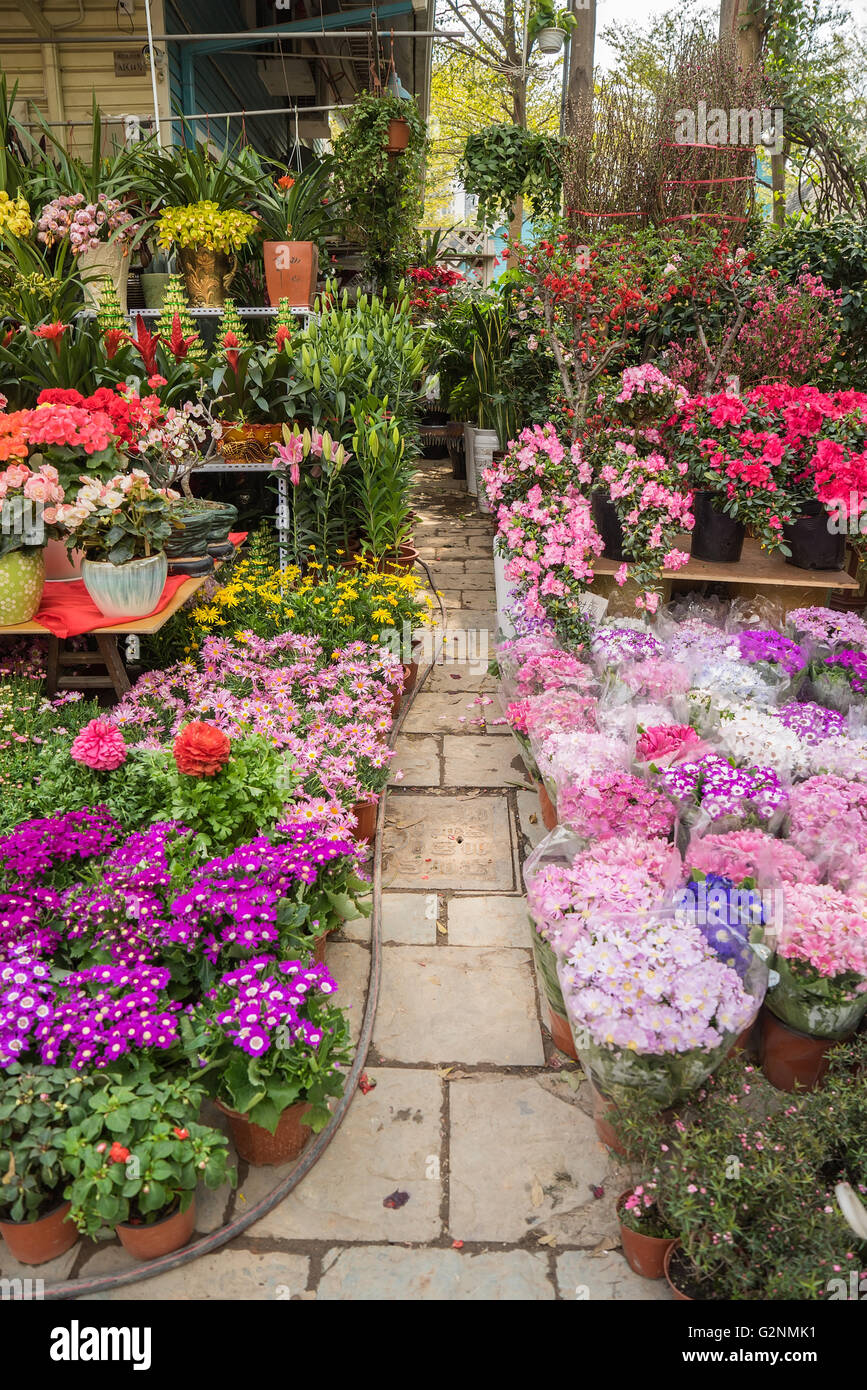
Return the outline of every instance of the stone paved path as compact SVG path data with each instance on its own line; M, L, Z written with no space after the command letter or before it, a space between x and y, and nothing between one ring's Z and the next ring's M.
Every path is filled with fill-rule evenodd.
M478 702L494 694L490 677L444 661L418 695L397 747L404 776L389 795L384 861L382 989L367 1073L376 1088L356 1095L343 1126L317 1166L284 1203L223 1250L178 1271L113 1294L118 1298L542 1300L667 1299L666 1287L633 1276L617 1248L614 1202L630 1177L596 1140L587 1088L575 1067L554 1050L542 1019L520 877L522 859L544 832L515 742L497 719L500 707ZM449 628L487 632L492 652L495 623L491 527L443 463L425 464L417 500L417 543L445 600ZM369 951L365 933L356 929L328 947L328 961L358 1022L364 1005ZM274 1185L273 1170L242 1171L238 1194L206 1199L197 1225L205 1231ZM110 1267L110 1249L89 1256L86 1271ZM385 1208L382 1200L397 1190L410 1194L402 1208ZM463 639L452 637L443 650L453 653Z

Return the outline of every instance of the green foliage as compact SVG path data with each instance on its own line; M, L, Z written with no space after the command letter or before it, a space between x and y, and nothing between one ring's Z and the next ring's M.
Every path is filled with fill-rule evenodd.
M40 814L40 802L37 784L50 753L47 747L59 739L72 739L83 726L100 713L97 701L80 698L58 707L44 696L41 681L27 677L6 677L0 685L0 834L4 834L22 820Z
M160 804L149 820L176 819L196 831L196 841L204 855L223 853L268 831L280 818L298 779L272 742L261 735L248 735L245 739L233 741L229 762L215 775L198 777L180 773L170 751L154 755Z
M782 229L768 229L756 247L759 263L764 267L777 269L787 283L795 283L804 264L830 288L842 292L840 307L843 334L832 368L834 387L861 385L867 365L867 226L861 221L840 215L824 223L808 215L787 221Z
M369 398L366 402L353 402L352 411L355 428L352 444L358 471L354 481L355 510L362 527L362 548L376 557L397 553L402 542L407 541L410 531L409 491L411 480L411 466L407 457L406 443L388 408L388 399Z
M334 161L332 157L323 158L299 172L290 171L289 176L295 179L290 189L281 188L276 181L277 174L285 175L286 171L256 155L261 161L261 173L256 186L255 209L260 219L260 232L264 240L281 241L312 241L319 244L321 253L324 237L338 230L342 206L332 186L334 174Z
M205 1090L193 1074L174 1076L164 1071L155 1077L147 1065L127 1076L121 1070L105 1076L105 1086L89 1099L89 1114L75 1122L65 1135L63 1165L70 1180L64 1195L73 1202L70 1217L81 1232L93 1236L103 1227L134 1220L148 1225L178 1207L183 1212L191 1203L200 1179L212 1191L229 1179L235 1184L236 1170L228 1168L227 1137L219 1131L196 1123Z
M195 139L193 130L184 126L182 132L183 144L164 147L154 152L138 169L138 186L155 205L179 207L204 202L212 202L225 212L238 209L254 198L259 170L248 147L227 141L217 155L208 143ZM186 143L189 134L192 141Z
M475 330L475 338L472 355L473 369L479 391L478 421L481 428L492 429L497 432L501 449L505 449L510 441L517 436L519 425L516 403L509 389L507 367L512 351L512 338L509 317L509 295L505 301L487 304L484 311L476 304L472 305Z
M495 124L468 136L458 172L459 178L469 192L478 197L478 223L492 227L512 219L518 197L528 197L535 214L544 221L559 217L562 181L558 154L561 142L557 137L534 132L517 125Z
M362 93L357 97L349 113L347 125L334 144L334 173L338 192L344 204L347 224L360 232L364 244L366 271L377 286L393 286L400 280L414 254L422 197L422 173L426 144L426 128L414 102L404 101L389 93ZM409 143L404 152L389 156L386 148L390 121L401 120L409 124Z
M16 134L28 158L27 181L32 206L41 206L58 196L83 193L87 203L96 203L99 194L129 202L131 189L140 189L143 176L151 167L157 151L155 135L133 145L126 145L116 137L109 139L104 128L101 110L94 97L92 108L92 134L89 160L68 153L64 141L64 133L49 125L37 107L31 108L38 128L35 132L14 122ZM148 220L136 213L140 228L132 244L136 245L147 230Z
M60 1201L66 1174L64 1165L66 1132L87 1116L92 1101L110 1079L104 1072L89 1073L53 1066L26 1065L13 1061L0 1074L0 1218L17 1222L34 1221L45 1215Z
M568 36L573 32L577 24L577 17L567 8L558 8L553 0L536 0L531 8L527 29L527 43L532 46L541 30L548 28L556 28L561 30Z

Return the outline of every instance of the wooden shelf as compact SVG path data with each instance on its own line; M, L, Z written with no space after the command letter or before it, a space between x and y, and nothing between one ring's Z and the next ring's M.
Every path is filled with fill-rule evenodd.
M103 626L92 630L93 635L103 635L153 634L159 631L178 610L204 583L209 576L205 576L188 578L179 586L166 606L161 611L137 619L131 618L120 624ZM0 635L29 635L50 636L50 630L33 620L22 623L0 627Z
M731 564L692 559L681 569L663 571L665 580L689 580L695 583L727 583L735 585L753 584L762 587L777 587L858 590L858 582L844 570L805 570L787 563L783 556L763 550L756 539L745 539L741 561ZM593 562L594 573L612 577L620 567L620 563L601 557ZM675 545L689 553L689 535L681 535Z

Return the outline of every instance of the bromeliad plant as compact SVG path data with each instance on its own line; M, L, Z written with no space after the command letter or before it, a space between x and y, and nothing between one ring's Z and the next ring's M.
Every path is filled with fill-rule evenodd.
M260 955L238 969L224 974L207 997L183 1023L189 1056L202 1078L209 1077L217 1101L274 1134L285 1109L301 1101L309 1107L303 1121L318 1133L330 1119L328 1100L342 1094L344 1083L342 1070L350 1060L348 1027L344 1013L331 1002L338 987L324 966Z

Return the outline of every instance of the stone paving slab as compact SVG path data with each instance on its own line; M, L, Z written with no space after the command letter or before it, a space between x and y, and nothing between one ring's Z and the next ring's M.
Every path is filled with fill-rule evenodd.
M532 934L528 919L525 897L509 896L452 897L448 903L448 943L453 946L477 946L515 948L529 948L532 944Z
M496 684L487 671L487 665L468 661L457 662L442 660L435 665L427 677L420 693L451 693L471 690L473 694L481 692L494 696L496 691Z
M382 892L382 941L387 944L416 945L435 945L437 940L437 924L440 901L437 893L396 893Z
M583 1211L595 1221L593 1186L603 1184L609 1162L607 1151L598 1143L592 1119L577 1106L550 1094L537 1080L502 1076L478 1076L449 1082L450 1132L450 1236L467 1241L519 1241L531 1233L552 1230L551 1219L567 1211Z
M535 848L548 833L544 825L539 804L538 794L535 790L529 791L519 790L517 794L518 818L520 832L525 836L531 847Z
M392 780L395 781L395 772L403 772L398 784L409 787L434 787L440 785L440 744L437 738L429 736L419 736L409 737L400 734L396 742L396 756L392 763Z
M483 695L476 691L464 690L426 693L423 689L416 697L402 728L403 733L486 733L497 735L510 734L510 728L505 724L492 727L487 724L487 720L501 717L499 703L490 695ZM481 700L488 700L494 703L482 704ZM484 721L484 728L480 728L479 720Z
M162 1275L111 1291L86 1295L77 1301L185 1301L202 1300L239 1301L266 1300L283 1301L296 1297L307 1289L309 1280L309 1260L301 1255L284 1252L254 1252L241 1248L234 1242L226 1248ZM114 1245L88 1263L86 1273L110 1273L121 1266L109 1258L112 1251L119 1255L125 1253Z
M357 1093L340 1129L316 1165L287 1199L247 1231L250 1238L275 1237L290 1240L354 1240L384 1242L424 1242L437 1240L441 1234L440 1208L442 1189L438 1158L441 1146L442 1081L434 1070L367 1068L369 1079L377 1083L366 1095ZM252 1201L274 1181L262 1176L267 1170L252 1170L242 1189ZM410 1201L398 1209L383 1208L383 1200L397 1190L409 1192ZM402 951L414 948L388 948Z
M557 1280L560 1297L567 1301L674 1301L665 1279L649 1280L635 1274L619 1252L612 1252L594 1257L584 1250L566 1251L557 1258Z
M524 1251L473 1254L468 1252L440 1249L404 1249L391 1246L374 1246L328 1251L323 1261L323 1271L316 1300L339 1301L551 1301L554 1297L547 1258Z
M410 793L390 798L387 807L383 854L383 885L391 889L433 890L443 888L490 890L513 890L514 882L510 815L506 797L479 797L472 799L455 796L430 797ZM455 742L476 742L456 737ZM491 738L490 743L499 744L501 740Z
M536 997L529 951L502 951L450 946L436 948L386 947L383 952L382 985L374 1033L374 1046L382 1060L416 1063L436 1058L439 1063L494 1064L505 1067L542 1065L545 1058L536 1010Z
M502 787L528 785L529 781L521 756L514 739L504 739L497 735L466 737L446 735L443 740L444 764L444 787Z

